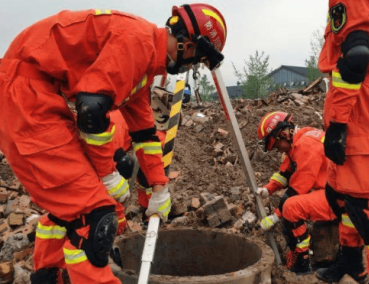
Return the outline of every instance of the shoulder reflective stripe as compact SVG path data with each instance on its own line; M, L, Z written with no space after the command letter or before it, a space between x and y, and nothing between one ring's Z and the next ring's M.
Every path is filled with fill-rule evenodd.
M87 257L84 251L76 249L77 250L71 250L64 248L63 249L64 255L66 264L75 264L80 263L87 260Z
M36 237L37 237L41 239L63 239L66 235L67 230L66 229L65 227L61 227L56 225L54 226L45 226L40 224L42 223L38 223L36 231Z
M120 106L130 100L130 96L131 96L137 92L147 84L147 74L145 74L142 79L137 86L132 89L129 96L121 102L118 106Z
M136 152L141 149L143 149L145 154L154 155L162 154L162 147L160 142L149 142L145 143L133 143L134 145L134 151Z
M351 228L355 228L354 224L352 222L347 213L345 213L341 215L342 219L342 221L341 221L344 226Z
M325 139L325 136L323 136L321 140L321 143L324 143Z
M109 9L95 9L95 15L96 15L111 14L111 10Z
M90 145L101 146L106 144L112 141L115 131L115 125L114 125L111 130L110 132L106 132L99 134L90 134L82 132L80 132L81 137L86 143Z
M296 247L301 249L308 248L310 244L310 236L304 240L296 245Z
M147 75L145 74L144 76L137 86L131 91L130 95L132 95L138 91L142 88L147 84Z
M287 186L288 183L286 178L278 173L276 173L278 172L274 173L270 179L273 180L277 181L279 183L283 186L285 186L283 187Z
M108 189L108 194L112 197L116 199L117 198L118 198L124 194L128 191L129 187L128 181L122 177L120 181L116 186L109 190Z
M359 90L361 87L361 83L359 84L351 84L342 80L340 73L336 72L332 72L332 85L338 88L354 90Z

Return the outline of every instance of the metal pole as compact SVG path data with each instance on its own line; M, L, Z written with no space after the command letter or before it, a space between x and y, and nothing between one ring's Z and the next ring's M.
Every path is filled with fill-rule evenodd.
M257 193L257 186L255 176L242 137L233 109L219 68L212 71L212 75L218 94L220 100L227 119L231 127L232 132L233 136L239 156L245 172L248 186L250 187L256 199L257 211L259 219L261 219L267 216L262 202L259 195ZM271 232L265 232L267 239L269 243L274 252L277 264L280 265L282 264L279 254L276 242Z

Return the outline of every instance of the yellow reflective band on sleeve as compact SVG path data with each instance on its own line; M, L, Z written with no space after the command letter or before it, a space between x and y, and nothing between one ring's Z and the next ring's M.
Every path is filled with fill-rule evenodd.
M80 132L81 137L86 143L90 145L101 146L111 142L113 139L115 131L115 125L114 125L111 130L110 132L106 132L99 134L90 134L82 132Z
M144 76L137 86L135 87L134 88L131 92L130 95L132 95L138 91L142 88L147 84L147 75L145 74Z
M286 187L288 183L286 178L277 172L275 173L274 173L270 179L276 181L282 185L284 187Z
M323 136L322 140L321 138L321 143L324 143L325 139L325 136Z
M71 250L64 248L63 249L64 255L66 264L75 264L80 263L87 260L87 257L84 251L79 249Z
M134 147L134 151L136 152L141 149L143 149L145 154L154 155L162 154L162 150L161 143L159 142L147 142L145 143L133 143Z
M171 200L169 197L168 199L163 205L158 208L158 211L164 214L163 215L163 216L167 216L169 214L171 207Z
M310 235L309 237L296 245L297 248L304 249L309 247L310 243Z
M66 235L67 230L66 229L65 227L61 227L56 225L52 226L43 226L39 221L37 226L36 233L36 237L42 239L63 239Z
M347 213L345 213L341 215L342 219L342 221L341 221L344 226L351 228L355 228L354 224L352 222Z
M116 199L125 194L129 189L129 187L128 180L127 180L122 177L119 183L114 187L109 190L108 189L108 194L115 199Z
M344 81L341 76L340 73L336 72L332 72L332 85L335 87L344 89L355 90L360 90L361 86L361 82L360 84L351 84L347 82Z
M96 15L111 14L111 10L109 9L95 9L95 15Z

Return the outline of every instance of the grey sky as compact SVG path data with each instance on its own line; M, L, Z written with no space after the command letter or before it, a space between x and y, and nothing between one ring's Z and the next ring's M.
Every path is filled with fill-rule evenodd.
M275 69L282 65L304 66L305 59L309 57L311 52L310 43L314 31L325 26L328 4L327 0L298 1L294 0L219 0L189 1L183 2L171 0L146 0L140 1L106 0L0 0L0 58L4 54L12 39L23 29L35 22L65 9L76 10L96 8L118 9L136 14L162 27L170 14L172 6L187 3L205 2L215 6L223 15L226 21L228 32L227 42L224 50L225 60L221 68L226 85L235 85L237 81L233 73L232 61L238 69L244 67L244 60L248 59L250 55L254 55L256 50L261 51L270 56L270 68Z

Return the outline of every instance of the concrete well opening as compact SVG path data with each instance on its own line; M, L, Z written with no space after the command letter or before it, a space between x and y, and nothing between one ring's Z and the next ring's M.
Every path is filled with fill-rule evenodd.
M274 255L271 249L260 241L252 241L239 234L232 234L214 230L196 230L187 228L183 229L160 230L156 248L154 262L151 270L150 283L271 283L270 278L271 269L274 262ZM118 237L113 248L120 251L123 270L117 266L112 266L114 273L126 284L137 283L138 276L141 264L141 257L145 239L141 234L133 233Z

